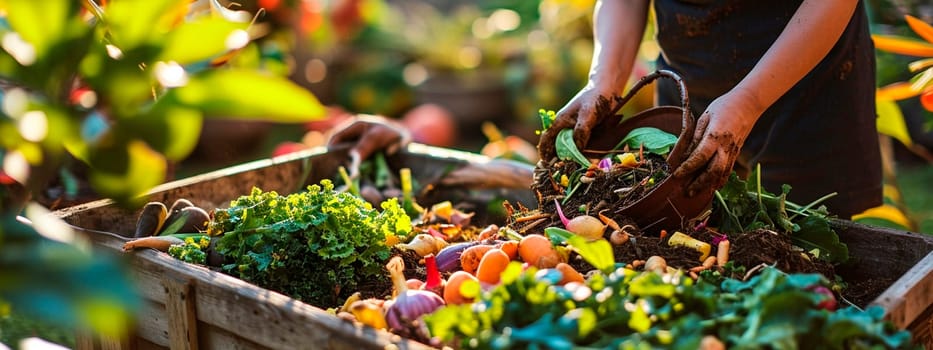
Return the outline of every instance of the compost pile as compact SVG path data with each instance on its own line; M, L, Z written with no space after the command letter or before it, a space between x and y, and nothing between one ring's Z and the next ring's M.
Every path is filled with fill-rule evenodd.
M370 183L326 180L302 192L284 195L257 189L232 201L229 207L214 209L203 232L189 233L170 221L157 223L156 235L128 242L125 249L148 246L141 241L170 241L167 252L180 260L203 265L325 309L342 318L435 346L476 344L499 348L556 347L573 345L617 348L636 344L694 347L705 341L733 344L768 343L769 335L746 332L772 322L774 329L788 330L781 338L801 344L834 344L865 336L871 343L906 344L910 334L872 325L883 321L880 313L861 314L856 308L838 308L837 297L851 289L835 290L833 264L847 257L826 220L828 214L822 208L785 202L787 187L777 196L733 176L708 214L685 221L683 229L653 235L622 217L617 220L608 216L613 208L651 190L651 185L669 175L662 157L624 147L608 166L591 169L571 161L549 163L567 178L549 173L531 187L539 193L540 206L532 210L521 203L503 202L504 219L493 224L474 215L478 205L449 201L419 203L410 172L376 166L378 178L391 185L368 203L359 192ZM822 336L855 325L843 340ZM627 188L628 199L607 200L606 194L619 197L618 188ZM580 231L574 223L585 216L588 230ZM684 334L671 344L673 334Z

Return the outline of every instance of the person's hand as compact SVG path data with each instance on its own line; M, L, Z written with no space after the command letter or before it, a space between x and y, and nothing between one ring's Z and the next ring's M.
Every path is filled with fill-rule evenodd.
M345 143L355 143L349 151L349 155L351 159L350 169L350 176L354 178L358 175L360 162L380 150L390 155L396 152L411 142L411 136L407 129L397 121L384 117L372 115L358 115L334 127L327 143L328 148Z
M573 137L578 148L582 150L589 140L593 128L601 122L610 113L616 102L615 95L616 89L609 87L600 88L591 83L584 88L561 109L556 113L556 118L550 127L542 133L538 144L539 160L547 162L556 155L555 145L557 134L564 129L573 128Z
M677 177L690 177L686 187L688 196L693 196L699 193L717 190L724 185L732 171L734 163L739 155L741 148L761 113L750 99L740 97L735 94L726 94L713 101L698 119L689 155L678 168L673 175Z

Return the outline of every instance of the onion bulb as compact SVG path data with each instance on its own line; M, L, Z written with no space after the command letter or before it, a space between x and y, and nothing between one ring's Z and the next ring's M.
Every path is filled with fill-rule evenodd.
M391 331L399 331L403 332L411 327L415 321L419 319L423 315L431 313L445 304L444 299L436 293L424 290L416 290L407 288L406 281L403 272L405 267L403 259L398 256L392 257L386 266L390 273L395 291L395 296L392 303L386 310L386 321L388 326Z

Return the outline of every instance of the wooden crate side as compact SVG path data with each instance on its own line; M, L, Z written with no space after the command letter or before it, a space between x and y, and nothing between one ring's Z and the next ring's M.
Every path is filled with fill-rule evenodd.
M908 328L911 332L915 343L922 346L926 349L933 349L933 308L927 308L925 312L916 319Z
M933 309L933 253L930 253L905 274L871 304L883 306L886 311L886 317L900 328L908 329L913 325L932 324L933 320L931 313Z
M933 236L888 228L871 226L843 220L832 220L831 225L848 247L850 259L843 267L856 269L860 275L867 277L890 276L894 275L899 276L905 273L931 252L933 252Z
M169 317L164 304L158 303L151 300L143 300L142 304L137 314L135 332L135 338L139 339L143 339L150 343L167 348L169 345L169 327L168 329Z
M383 349L387 344L409 349L420 349L428 347L387 332L361 326L342 320L323 310L288 297L253 285L231 276L177 260L163 253L152 250L138 250L129 254L135 269L141 271L137 275L150 279L160 273L160 280L171 279L189 281L194 287L195 305L197 320L220 328L261 346L276 349ZM124 240L110 233L95 239L97 245L105 249L120 250ZM168 339L166 344L171 345L173 341L172 333L166 329ZM161 339L146 339L160 345ZM165 295L165 287L161 286L157 289ZM154 296L159 293L150 291L145 294ZM99 233L83 231L91 236ZM169 300L163 295L162 300Z
M199 321L198 326L199 338L201 349L208 350L253 350L270 349L250 341L242 336L228 331L222 328L203 322Z

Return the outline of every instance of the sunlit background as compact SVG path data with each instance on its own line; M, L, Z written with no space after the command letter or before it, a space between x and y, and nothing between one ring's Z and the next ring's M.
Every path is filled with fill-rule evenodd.
M0 172L0 211L6 210L6 195L14 198L19 193L3 190L5 185L37 183L41 207L29 207L34 214L100 198L86 183L86 167L63 154L63 129L72 131L91 147L112 141L110 118L121 113L137 117L130 103L126 111L113 104L117 97L154 96L158 89L187 88L189 93L212 89L198 74L220 65L281 77L310 92L326 108L322 117L310 122L283 122L284 116L225 119L209 118L211 113L236 113L212 100L204 115L179 110L170 124L130 124L130 129L153 131L176 127L170 131L185 134L190 145L157 149L166 156L125 171L153 184L323 144L330 129L355 114L376 114L399 120L409 128L416 142L502 157L502 149L488 146L504 139L520 160L534 158L539 109L557 110L585 84L593 43L591 24L594 0L501 0L479 1L437 0L219 0L227 17L249 24L214 45L230 54L189 62L160 60L151 64L152 81L137 82L101 68L81 66L83 73L103 79L105 90L76 86L60 99L78 113L72 126L58 106L39 108L31 90L8 86L5 76L0 82L2 103ZM929 196L933 142L933 114L916 98L896 102L912 143L891 142L897 176L889 179L895 189L888 197L906 216L883 217L873 223L899 225L920 232L933 233L933 196ZM930 24L933 20L933 6L922 0L867 0L874 33L913 35L903 22L903 14L910 13ZM6 317L10 306L0 299L0 346L34 335L68 346L74 346L73 332L15 315ZM30 69L42 66L48 50L11 30L4 14L0 41L4 54L0 71L17 64ZM263 99L240 111L289 110L275 105L300 101L300 92L268 96L262 85L238 80L225 91L237 97ZM907 64L917 58L878 52L878 86L911 79ZM659 51L648 29L632 73L633 80L650 72ZM119 155L151 161L151 149L136 140L126 141ZM126 47L102 42L105 54L97 59L120 63L128 55L140 55ZM653 105L650 92L640 94L622 110L628 115ZM57 243L74 239L43 236L42 249L66 249ZM20 232L20 224L4 221L0 238ZM18 78L39 79L27 68ZM192 58L185 50L165 55ZM43 168L54 159L61 168ZM107 102L113 106L106 111L96 110ZM38 171L45 171L51 178L37 178ZM43 148L54 143L57 154ZM129 186L126 181L101 182ZM0 282L0 293L10 286ZM139 74L135 62L129 71Z

